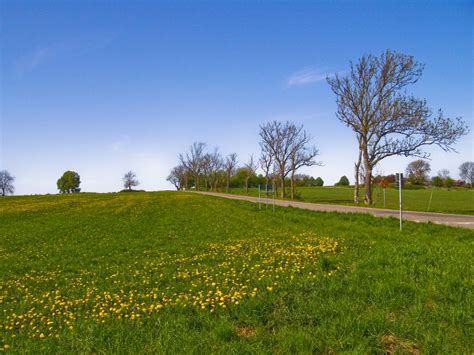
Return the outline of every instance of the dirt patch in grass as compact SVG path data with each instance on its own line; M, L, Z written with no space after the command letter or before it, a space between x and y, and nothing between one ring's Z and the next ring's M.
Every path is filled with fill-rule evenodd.
M253 328L245 326L237 326L236 329L236 334L240 337L248 338L252 337L256 334L256 330Z
M385 353L389 355L398 353L405 354L413 354L417 355L421 353L420 352L416 344L409 340L402 339L398 338L393 335L385 335L381 337L380 342Z

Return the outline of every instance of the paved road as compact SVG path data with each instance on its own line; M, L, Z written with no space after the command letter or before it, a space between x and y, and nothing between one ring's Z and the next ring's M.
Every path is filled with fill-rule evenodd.
M396 210L350 206L339 205L321 204L293 201L281 200L275 200L275 205L287 207L289 206L316 211L321 211L347 213L367 213L379 217L399 217L399 212ZM438 224L444 224L452 226L474 229L474 216L468 215L447 214L426 212L403 211L403 219L419 222L430 222ZM195 192L201 194L231 199L240 200L258 203L258 197L246 196L231 194L207 192Z

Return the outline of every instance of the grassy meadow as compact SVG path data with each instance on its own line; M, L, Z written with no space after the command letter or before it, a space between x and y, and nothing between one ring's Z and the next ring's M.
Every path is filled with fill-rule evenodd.
M445 213L466 214L470 215L474 214L474 189L460 188L445 189L445 188L423 188L419 189L404 189L402 198L404 210L423 211ZM353 187L299 187L297 190L297 199L301 201L307 202L329 204L341 204L354 206L353 197L354 192ZM370 207L380 208L395 209L399 209L399 202L398 189L392 188L386 188L386 194L385 207L384 204L383 189L375 185L374 190L374 204ZM229 193L241 194L246 195L244 188L233 188ZM247 194L253 196L258 196L258 188L251 188ZM363 187L360 193L363 201ZM359 205L367 207L362 201Z
M304 353L333 352L472 353L474 346L472 334L473 294L472 260L474 231L430 224L406 223L403 233L398 232L398 221L356 214L319 213L291 208L276 208L276 212L259 211L255 204L187 193L158 192L151 193L83 194L0 198L0 350L9 353L39 352L88 353Z

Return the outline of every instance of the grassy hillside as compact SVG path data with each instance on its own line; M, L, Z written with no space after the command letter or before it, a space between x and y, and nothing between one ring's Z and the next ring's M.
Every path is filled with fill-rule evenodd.
M403 201L404 209L414 211L425 211L446 213L469 214L474 214L474 189L459 188L455 189L449 189L430 188L417 190L403 189ZM298 200L306 202L334 204L354 205L353 200L353 188L349 187L301 187L297 189ZM383 191L380 187L375 187L374 194L374 204L372 207L380 208L399 209L398 189L390 188L386 188L386 203L384 207ZM258 196L258 188L253 188L249 190L249 195ZM232 189L230 193L245 194L244 189ZM365 206L362 201L359 206ZM360 195L363 196L363 190Z
M0 348L12 352L110 352L225 353L378 352L387 351L452 353L473 351L472 330L469 326L472 313L472 259L474 234L469 230L406 222L404 233L399 233L396 219L376 219L370 216L312 212L290 208L277 208L275 213L258 211L255 204L184 193L164 193L86 194L63 196L14 197L0 198Z

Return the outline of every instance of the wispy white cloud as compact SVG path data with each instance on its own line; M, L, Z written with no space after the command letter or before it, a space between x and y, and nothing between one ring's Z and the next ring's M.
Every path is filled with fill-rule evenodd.
M24 74L26 72L32 71L42 63L47 60L55 57L58 49L56 46L42 46L35 49L35 50L19 59L17 63L17 69L20 74Z
M120 137L109 145L109 148L113 151L120 151L130 143L130 138L126 135L121 135Z
M319 71L313 68L305 68L305 69L298 71L294 73L289 77L287 82L288 86L296 86L308 84L316 82L325 80L327 74Z
M327 78L335 74L326 69L318 69L311 67L309 67L295 72L288 78L287 83L288 87L295 86L299 86L313 83L323 81Z
M97 35L92 38L90 37L83 37L75 38L64 41L39 46L30 52L19 58L16 63L17 72L21 75L32 71L38 67L60 56L77 55L84 54L92 50L105 47L115 38L115 34L104 34L100 35Z

